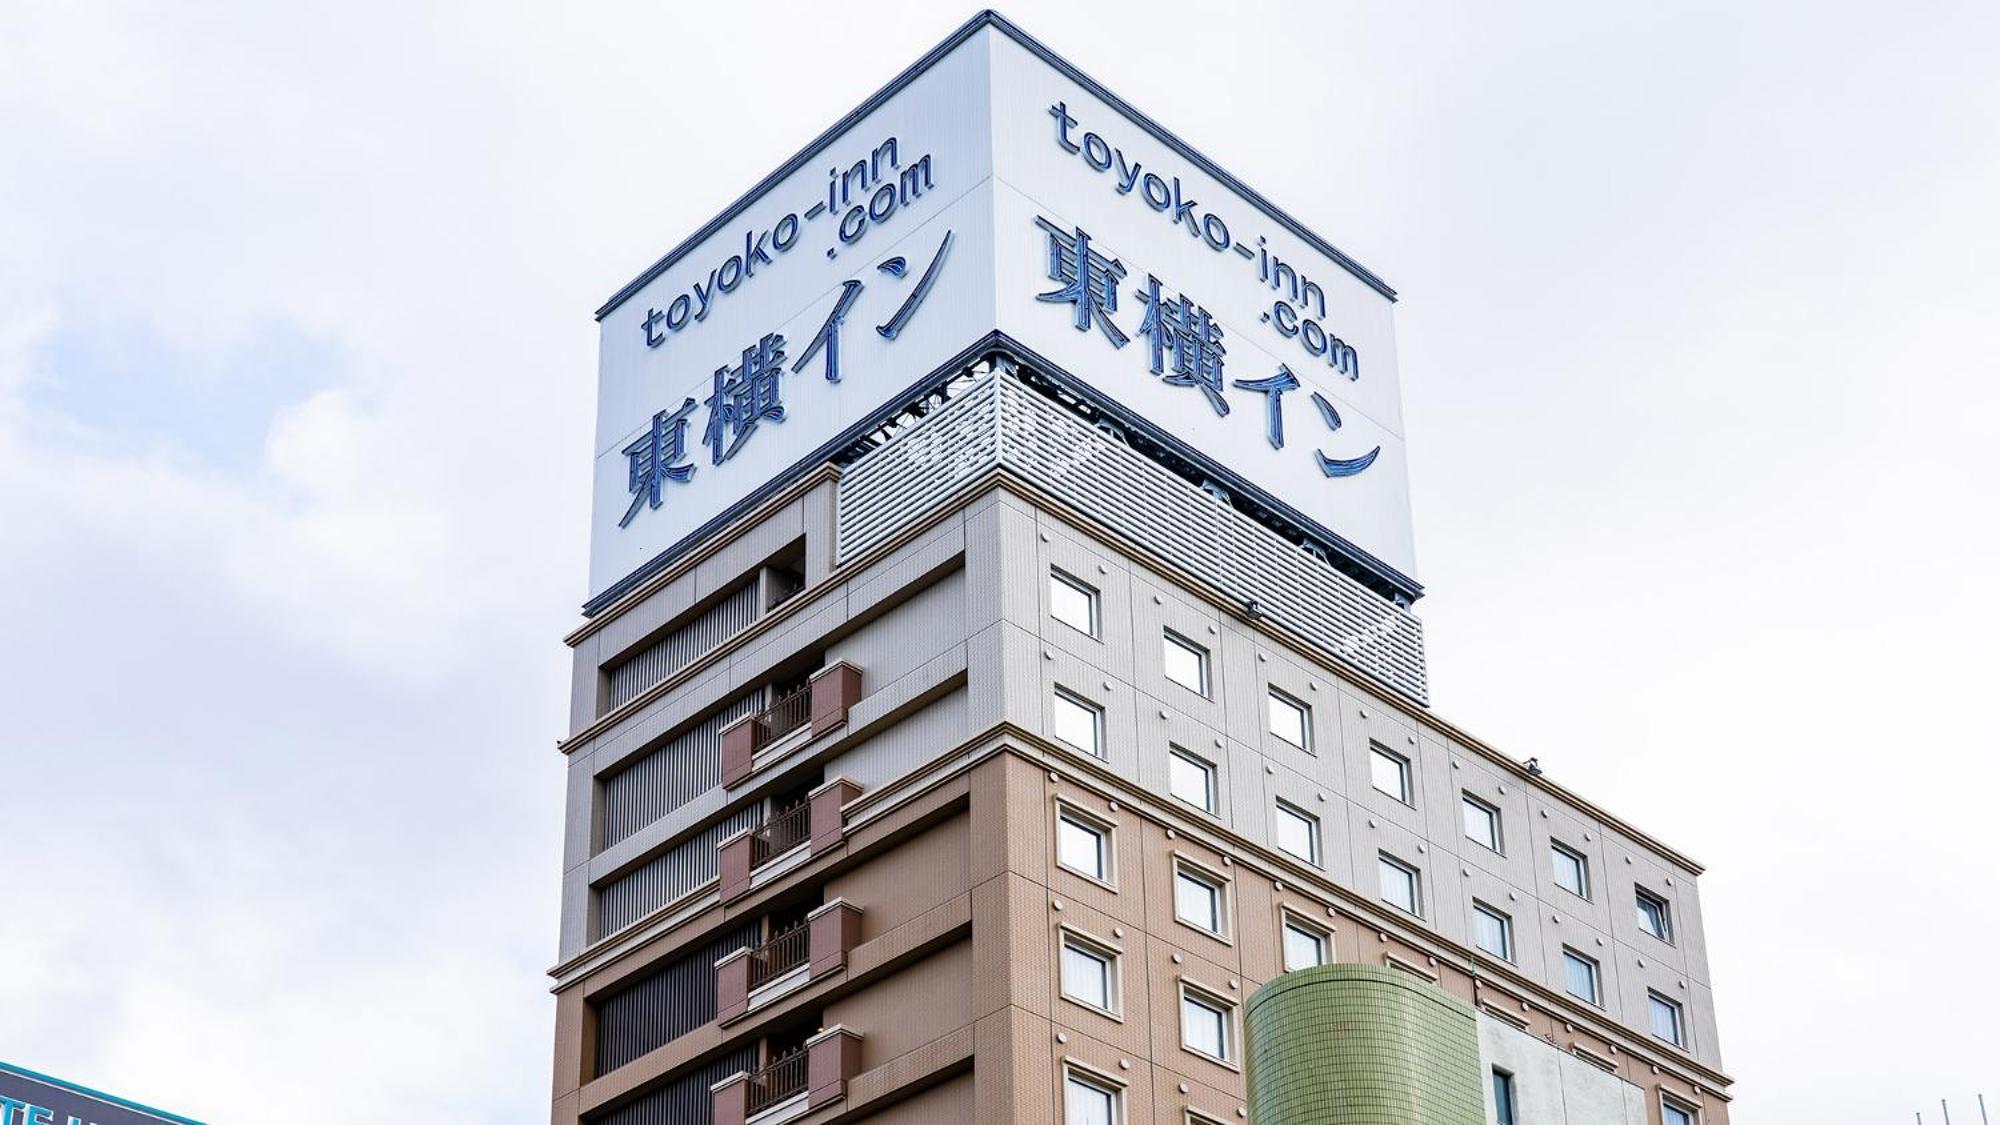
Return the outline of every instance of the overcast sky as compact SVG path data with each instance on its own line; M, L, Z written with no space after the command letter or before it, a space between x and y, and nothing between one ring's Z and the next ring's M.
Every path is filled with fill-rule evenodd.
M115 3L0 2L0 990L0 1057L216 1122L545 1122L548 1099L567 653L582 595L598 303L971 14L944 4ZM1012 4L1008 15L1393 283L1436 711L1699 858L1725 1057L1740 1122L1891 1123L1983 1089L2000 1109L2000 985L1985 965L2000 929L1995 696L2000 557L2000 4Z

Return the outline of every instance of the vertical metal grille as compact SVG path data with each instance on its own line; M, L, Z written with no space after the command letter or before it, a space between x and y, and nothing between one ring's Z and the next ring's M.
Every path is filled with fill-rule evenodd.
M752 804L713 824L629 872L603 885L597 892L597 939L609 936L717 879L719 872L718 844L726 837L761 823L762 805Z
M1002 465L1136 543L1308 638L1339 658L1422 704L1429 700L1422 625L1419 619L1137 452L1009 376L998 373L849 465L838 484L838 550L843 563L885 538L993 466Z
M637 762L601 782L599 851L614 845L720 784L720 742L722 729L736 719L762 709L765 693L760 689L735 700L686 731L641 757Z
M759 946L760 926L753 922L737 927L596 1004L597 1030L596 1075L601 1076L715 1019L717 1007L714 961L736 949Z
M687 666L700 656L750 625L758 618L757 583L754 579L677 629L651 644L615 667L610 673L609 705L614 707L634 697L651 685Z
M592 1119L592 1125L713 1125L713 1098L710 1087L731 1075L757 1069L758 1047L754 1043L713 1059L692 1072L606 1114Z

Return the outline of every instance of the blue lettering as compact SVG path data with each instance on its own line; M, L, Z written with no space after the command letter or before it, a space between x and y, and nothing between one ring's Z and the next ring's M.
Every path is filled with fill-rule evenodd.
M781 253L789 250L796 241L799 230L799 219L796 213L789 213L777 222L772 231L772 245ZM786 233L789 224L789 233Z
M867 225L867 213L864 207L856 205L843 215L839 225L838 232L840 240L843 244L852 244L865 232Z
M1271 316L1272 321L1280 334L1289 338L1298 335L1297 314L1282 298L1273 304Z
M1078 146L1069 140L1068 130L1078 122L1069 114L1065 102L1059 102L1049 108L1050 115L1055 118L1057 123L1056 142L1064 150L1073 154L1079 151Z
M1165 181L1155 174L1149 172L1144 175L1141 186L1142 195L1148 205L1156 211L1165 211L1172 203Z
M1108 170L1112 164L1112 157L1110 147L1103 139L1093 132L1086 132L1083 138L1082 152L1085 162L1095 170L1100 172Z
M1121 150L1114 149L1113 153L1119 169L1119 182L1117 189L1120 194L1130 194L1140 174L1140 167L1139 163L1133 163L1128 166Z

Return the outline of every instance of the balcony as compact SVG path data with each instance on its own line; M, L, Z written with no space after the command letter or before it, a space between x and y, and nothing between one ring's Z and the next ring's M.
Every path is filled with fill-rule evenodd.
M755 1071L739 1072L712 1087L714 1125L775 1125L844 1097L847 1082L860 1070L862 1035L838 1025L811 1036L802 1047L789 1048Z
M763 825L737 833L719 844L719 875L721 899L728 902L838 844L846 834L843 807L862 793L859 786L843 778L836 778L819 785L799 804L783 810Z
M814 909L803 922L777 932L758 946L739 948L715 962L718 1023L727 1024L764 1005L807 986L846 966L847 957L860 942L862 911L842 898Z
M764 710L740 718L722 731L721 755L722 781L726 787L738 785L756 771L758 756L768 748L807 730L813 738L844 725L849 710L860 698L861 670L845 662L836 662L814 673L806 684L777 691Z

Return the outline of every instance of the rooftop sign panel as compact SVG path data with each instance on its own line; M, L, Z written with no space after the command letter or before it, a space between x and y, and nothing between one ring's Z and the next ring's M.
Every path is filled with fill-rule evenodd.
M600 309L601 342L589 610L665 563L711 525L846 446L915 391L991 346L1017 353L1204 470L1217 487L1282 511L1388 587L1417 593L1389 287L1319 237L994 13L982 13Z
M201 1125L195 1121L5 1063L0 1063L0 1125Z

